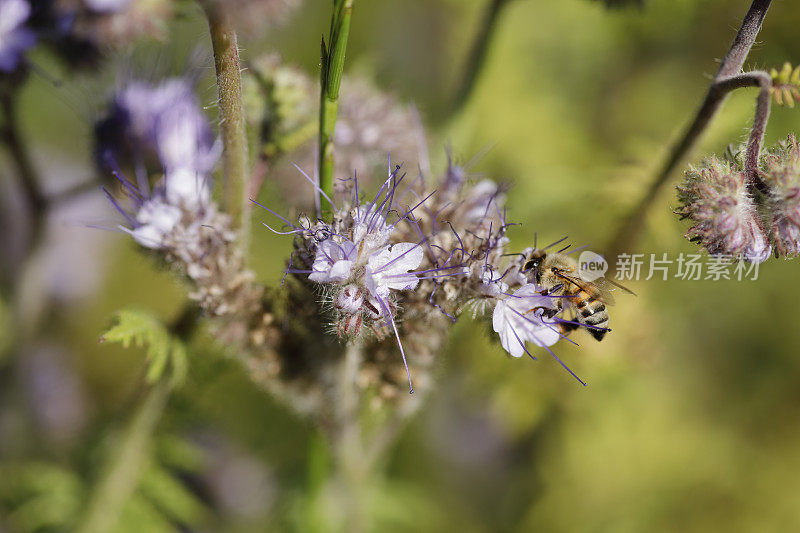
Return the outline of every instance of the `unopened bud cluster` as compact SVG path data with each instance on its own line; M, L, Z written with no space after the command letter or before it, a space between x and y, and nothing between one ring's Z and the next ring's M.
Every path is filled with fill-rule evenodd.
M690 168L686 173L685 183L678 188L678 197L683 205L675 212L695 223L686 234L687 238L702 245L712 254L729 256L752 262L763 262L774 251L775 256L794 257L800 253L800 151L796 137L790 133L786 140L776 144L761 155L756 176L758 183L751 182L739 161L711 158L698 168Z
M767 235L762 225L757 207L752 195L749 191L745 172L733 163L712 158L701 167L688 169L685 183L678 188L678 196L682 206L675 212L682 217L690 219L694 224L685 234L688 239L703 246L712 255L728 256L753 262L762 262L770 256L771 248Z

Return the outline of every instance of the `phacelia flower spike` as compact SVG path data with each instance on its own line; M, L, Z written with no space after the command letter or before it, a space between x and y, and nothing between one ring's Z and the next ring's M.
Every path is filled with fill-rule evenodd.
M402 238L407 234L397 228L402 224L410 224L414 213L430 199L430 195L417 201L413 206L401 206L398 188L405 178L398 165L390 174L372 201L362 201L358 188L357 180L353 180L352 198L338 208L330 198L325 197L334 210L333 221L329 223L319 220L315 222L302 215L296 225L280 217L291 229L285 233L296 234L296 251L288 272L299 275L307 275L309 280L321 286L325 301L332 302L333 328L340 337L351 339L363 336L365 332L371 332L380 339L389 334L395 336L403 359L412 392L411 378L397 324L398 293L416 288L421 280L460 275L461 271L448 267L421 267L425 255L424 241L410 242Z
M745 173L728 162L712 158L701 167L687 170L685 183L678 188L678 196L682 206L675 212L682 217L690 219L694 225L687 231L686 236L690 241L701 244L711 255L726 256L756 263L760 263L768 258L772 249L761 223L756 205L748 190Z

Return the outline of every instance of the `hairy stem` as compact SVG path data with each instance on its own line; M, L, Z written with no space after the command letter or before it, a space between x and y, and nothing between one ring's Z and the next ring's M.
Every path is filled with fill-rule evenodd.
M645 214L659 192L667 181L671 173L695 144L721 106L729 90L720 90L720 84L740 72L750 50L754 43L770 4L772 0L753 0L738 32L692 122L687 128L679 141L672 149L663 165L643 197L623 222L621 226L606 248L612 260L620 253L630 248L637 239L641 231Z
M349 32L354 0L334 0L334 4L327 50L323 39L321 60L322 64L319 127L319 182L321 191L329 197L333 197L334 153L334 140L335 128L338 106L338 99L344 65L345 55ZM318 193L317 198L318 211L325 217L330 214L330 206L321 201Z
M100 533L111 531L117 522L124 506L138 485L139 480L149 461L152 442L152 435L165 407L170 390L169 380L162 379L149 388L120 437L119 441L115 443L104 467L102 476L91 493L84 516L75 531L82 533Z
M364 461L363 437L359 417L360 397L357 380L363 357L363 348L358 342L347 346L341 365L336 397L334 398L336 423L333 446L337 478L344 491L342 504L346 506L347 530L356 532L365 530L363 507L363 486L370 473Z
M484 67L490 42L494 34L498 19L503 7L508 4L510 0L490 0L485 12L478 30L471 45L469 54L464 65L457 89L448 109L447 116L454 116L460 111L469 99L473 92L480 74Z
M771 101L770 88L772 84L771 76L767 73L762 71L749 73L755 78L754 80L760 88L760 92L757 98L756 104L756 108L747 148L745 160L745 169L750 189L759 188L763 190L767 187L762 181L758 174L758 165L767 123L769 118Z
M248 197L249 189L247 142L243 109L240 64L237 37L223 6L210 2L202 2L208 20L215 63L221 129L223 144L223 207L233 218L236 229L240 231L242 247L246 250L249 240L249 216L251 208Z

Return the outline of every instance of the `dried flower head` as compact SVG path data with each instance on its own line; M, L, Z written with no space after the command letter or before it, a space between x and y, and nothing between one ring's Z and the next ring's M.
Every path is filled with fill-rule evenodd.
M257 36L265 30L283 25L301 4L301 0L218 0L227 14L231 17L233 25L238 31L246 36Z
M760 175L768 187L769 191L765 203L771 214L771 234L776 254L788 257L798 255L800 251L800 150L797 139L793 134L789 134L787 140L779 144L763 156Z
M694 225L685 234L690 241L701 244L712 255L726 256L758 263L768 259L772 249L761 223L756 205L748 190L746 176L744 172L730 162L712 158L700 167L693 167L686 171L684 185L678 187L678 196L682 206L675 212L682 217L690 219Z
M251 126L258 130L261 137L262 149L267 156L272 157L293 149L312 138L316 130L318 90L315 84L307 74L295 66L282 62L280 55L273 53L261 55L251 62L243 73L243 91L246 116Z
M56 11L71 33L101 48L118 47L144 37L163 40L167 37L167 26L175 10L172 0L56 0Z
M309 194L298 194L296 165L304 169L315 168L318 156L317 129L319 95L316 82L299 69L281 62L278 56L271 54L260 58L252 63L244 75L248 111L248 115L256 120L251 124L260 130L261 138L261 151L269 158L281 157L270 170L270 179L279 184L288 202L306 210L309 206ZM402 162L404 168L414 171L421 166L426 171L427 159L424 134L417 111L412 107L401 103L393 96L381 91L366 79L358 77L345 77L342 81L334 140L336 149L335 175L342 177L360 175L364 187L378 187L379 183L370 182L373 176L379 176L385 167L388 153L393 161ZM337 197L348 189L346 181L340 180L335 183Z

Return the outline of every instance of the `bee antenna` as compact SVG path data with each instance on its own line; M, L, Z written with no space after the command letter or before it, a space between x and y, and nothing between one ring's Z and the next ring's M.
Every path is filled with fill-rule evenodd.
M577 248L575 248L566 253L567 255L584 249L588 247L590 245L584 245Z
M501 254L501 257L512 256L520 256L524 258L528 257L524 254L522 253L508 253L506 254Z
M538 238L538 232L535 232L534 235L534 248L538 247L537 246Z
M568 236L566 236L550 244L543 248L543 250L547 250L547 249L552 247L562 242L568 238Z

